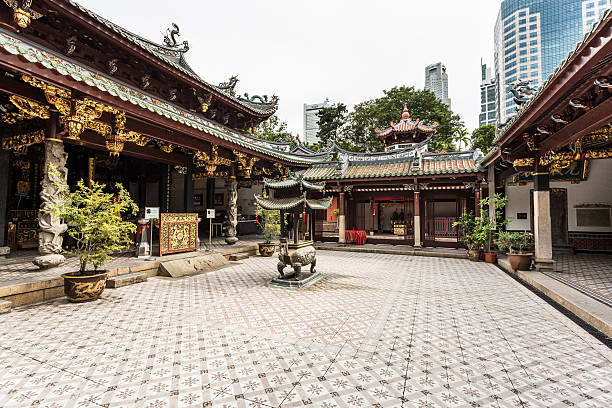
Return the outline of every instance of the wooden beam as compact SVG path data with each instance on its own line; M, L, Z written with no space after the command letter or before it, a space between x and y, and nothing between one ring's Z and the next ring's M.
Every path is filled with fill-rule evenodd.
M538 146L543 154L548 151L555 150L568 144L612 122L612 97L609 97L607 100L586 112L577 119L567 125L558 132L550 136Z
M137 106L128 101L124 101L98 89L81 82L74 81L56 71L45 68L37 64L25 62L15 55L2 54L4 58L0 59L0 67L34 76L61 87L75 90L124 111L133 118L139 118L142 122L160 124L170 131L172 138L162 135L151 135L166 142L175 144L190 148L203 148L202 142L213 143L228 150L238 150L243 151L249 155L295 167L305 167L309 165L302 163L294 163L264 154L217 137L178 122Z

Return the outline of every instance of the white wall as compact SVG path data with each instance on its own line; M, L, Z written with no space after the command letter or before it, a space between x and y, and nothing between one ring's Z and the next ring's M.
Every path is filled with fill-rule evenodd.
M600 159L590 161L588 177L586 181L581 181L578 185L570 182L550 182L550 188L567 188L568 208L568 232L612 232L612 227L577 227L576 222L576 211L575 206L585 204L603 204L612 205L612 159ZM531 221L530 206L530 192L534 187L531 181L525 185L507 185L513 181L511 176L506 181L506 194L508 198L508 204L506 208L506 217L509 221L507 228L511 230L529 230ZM516 217L518 212L527 213L527 220L518 220Z

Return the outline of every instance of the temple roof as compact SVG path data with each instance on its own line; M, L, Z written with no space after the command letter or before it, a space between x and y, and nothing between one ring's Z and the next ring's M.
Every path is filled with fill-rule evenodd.
M263 179L265 187L273 189L279 189L290 188L300 186L304 189L311 190L320 191L325 188L325 183L315 183L309 182L303 178L303 174L290 173L289 177L284 180L277 180L265 178Z
M413 176L425 176L447 174L464 174L481 172L484 170L478 166L478 162L482 157L480 150L446 153L431 153L423 152L420 156L391 158L386 160L381 159L375 160L357 160L333 162L314 164L304 172L304 178L311 180L326 180L359 179L396 177L401 178Z
M432 136L436 131L438 125L437 121L432 124L427 124L418 119L412 119L405 104L400 122L396 124L391 121L391 126L383 130L377 128L375 131L381 140L386 138L390 135L396 133L402 133L418 131L428 136Z
M298 197L273 199L265 198L260 195L254 195L256 202L263 208L267 210L287 210L292 209L304 204L311 209L320 210L327 209L331 204L333 197L328 197L321 199L316 199L306 198L302 196Z
M211 121L198 114L187 110L170 102L158 98L109 76L92 70L64 56L55 53L41 46L19 38L12 33L0 29L0 49L14 55L18 55L33 64L39 64L46 68L78 82L82 82L95 89L104 92L162 116L243 147L280 159L293 163L308 164L328 160L330 154L316 155L312 156L292 153L290 143L283 143L271 142L251 137L245 132L240 132Z
M255 102L255 98L247 99L235 95L233 89L223 89L222 87L213 85L204 80L199 76L195 72L186 62L184 55L188 48L185 43L178 47L171 47L157 44L138 35L133 33L102 17L72 0L68 0L68 3L112 30L149 53L160 59L167 64L198 81L204 86L221 94L231 100L259 115L271 115L277 110L277 99L273 98L266 103L261 97L259 102Z

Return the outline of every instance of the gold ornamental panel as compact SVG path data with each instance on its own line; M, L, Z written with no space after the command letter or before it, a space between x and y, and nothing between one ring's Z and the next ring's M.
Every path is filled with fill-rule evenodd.
M197 250L198 224L198 213L162 213L160 216L160 255Z

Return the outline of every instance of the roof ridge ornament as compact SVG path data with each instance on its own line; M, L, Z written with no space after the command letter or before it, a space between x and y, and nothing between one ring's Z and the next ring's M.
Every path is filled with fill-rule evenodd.
M239 80L237 76L238 75L232 75L227 82L223 82L218 85L219 89L227 91L233 96L235 95L235 88Z
M172 23L172 29L168 28L164 37L163 41L165 45L171 48L177 48L181 47L178 43L176 37L180 36L179 31L180 31L178 26L176 23ZM189 50L188 41L184 41L183 40L181 52L185 52Z

